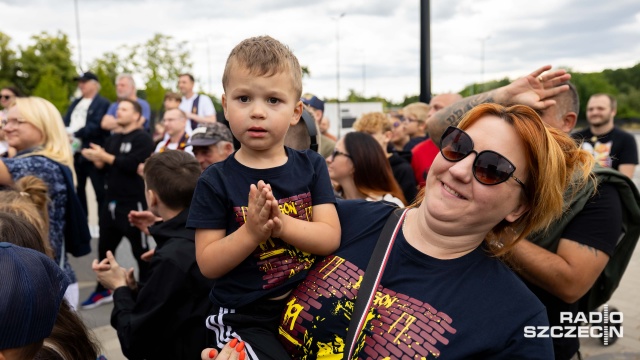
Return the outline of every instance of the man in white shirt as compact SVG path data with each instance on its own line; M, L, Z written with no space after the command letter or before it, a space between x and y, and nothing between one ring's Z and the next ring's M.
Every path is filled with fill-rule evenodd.
M155 150L155 153L162 152L169 150L179 150L187 152L193 156L192 147L189 143L189 136L185 129L187 122L186 114L181 109L172 109L165 112L162 120L167 136L163 140L159 142Z
M88 148L90 143L102 146L110 133L101 129L100 124L109 107L109 101L98 94L100 89L98 78L94 73L86 72L75 79L78 83L78 87L81 93L81 97L75 99L64 116L63 119L74 148L74 164L77 180L77 193L84 210L88 212L86 194L85 190L87 178L91 180L99 207L104 199L104 189L105 183L104 174L95 167L93 163L84 158L80 153L81 149Z
M186 130L189 133L198 126L216 122L216 112L212 100L207 96L203 94L196 94L193 90L195 81L193 75L187 73L179 75L178 87L183 96L179 108L181 110L185 113L189 121L187 123Z

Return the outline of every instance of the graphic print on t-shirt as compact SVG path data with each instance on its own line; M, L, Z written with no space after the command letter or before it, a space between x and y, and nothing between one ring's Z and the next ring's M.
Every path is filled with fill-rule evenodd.
M600 166L612 168L611 152L613 141L611 141L604 143L597 141L593 145L589 142L585 141L582 146L583 149L593 154L596 161Z
M330 323L336 323L335 317L343 317L345 328L341 333L346 337L346 328L352 315L355 298L355 292L360 286L364 272L353 264L337 256L329 256L309 272L304 282L295 290L285 310L279 330L281 341L294 357L307 360L316 359L343 353L346 340L335 333L330 327ZM357 341L356 352L359 358L388 359L405 357L422 359L437 358L441 355L441 348L449 343L449 337L457 332L452 326L453 320L446 313L436 310L429 304L380 286L367 316L367 322ZM316 309L312 313L321 315L313 317L307 311L312 307Z
M271 289L283 283L289 278L304 270L309 269L313 263L314 259L313 255L302 251L277 238L269 238L257 247L252 256L256 258L260 271L264 273L262 278L265 282L262 287L264 289ZM302 194L278 200L279 208L282 213L301 220L312 221L312 203L311 192ZM233 208L238 226L239 227L245 223L247 207L242 206Z

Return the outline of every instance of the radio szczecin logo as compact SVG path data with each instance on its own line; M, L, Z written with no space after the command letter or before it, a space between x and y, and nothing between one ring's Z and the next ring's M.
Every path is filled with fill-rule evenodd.
M579 312L574 315L572 312L560 312L560 326L524 326L524 338L603 338L603 345L608 345L609 339L616 337L623 337L623 329L622 325L623 319L623 313L618 311L609 312L608 305L604 305L603 312ZM588 325L580 325L588 322Z

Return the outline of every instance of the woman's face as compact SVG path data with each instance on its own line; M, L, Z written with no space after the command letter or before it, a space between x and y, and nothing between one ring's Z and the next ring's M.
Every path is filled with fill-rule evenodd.
M6 124L3 128L8 144L19 151L27 149L42 144L44 139L43 134L34 126L23 118L20 112L19 106L16 105L10 108L6 118Z
M7 109L10 104L12 104L15 100L15 94L11 91L8 89L3 89L1 90L0 91L0 105L5 109Z
M484 185L475 179L472 169L477 154L472 153L458 162L447 161L440 152L434 161L427 178L425 199L421 207L431 228L444 235L454 236L480 232L485 234L504 219L511 222L517 220L528 208L524 199L522 187L513 178L496 185ZM485 116L464 130L473 140L474 150L478 153L485 150L492 150L507 158L516 168L514 176L526 183L528 182L524 144L513 127L503 120L494 116Z
M351 158L349 154L347 154L344 144L344 138L341 138L336 144L334 153L327 158L328 168L329 173L331 180L339 183L345 179L353 177L354 169L353 163Z

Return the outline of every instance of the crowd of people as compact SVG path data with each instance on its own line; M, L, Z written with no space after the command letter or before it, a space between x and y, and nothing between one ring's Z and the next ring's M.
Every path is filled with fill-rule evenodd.
M640 234L639 208L620 194L637 191L631 179L639 159L634 137L615 126L616 100L609 94L592 94L587 105L588 129L572 133L579 113L579 98L567 72L545 66L501 88L464 98L457 94L439 94L426 103L416 102L392 111L362 114L342 138L330 134L323 99L303 93L301 64L288 47L267 35L243 40L229 54L223 76L222 110L228 125L220 122L210 97L194 92L195 77L187 72L177 78L178 93L166 93L161 121L153 125L149 104L137 96L134 76L120 73L115 82L118 101L111 103L101 95L98 76L87 71L76 78L80 95L63 116L48 100L27 96L12 86L1 88L0 175L0 268L10 281L0 282L0 359L97 359L101 348L76 312L113 302L111 325L116 329L123 354L132 359L277 359L435 357L446 359L486 358L507 359L580 359L578 338L526 338L523 327L559 325L561 313L595 309L590 290L614 257L620 238L635 242ZM95 192L99 224L97 256L90 269L72 269L68 256L87 253L75 230L87 228L87 177ZM88 298L80 302L76 271L94 271L98 283ZM115 251L122 239L127 238L139 272L119 266ZM570 206L573 215L562 216Z

